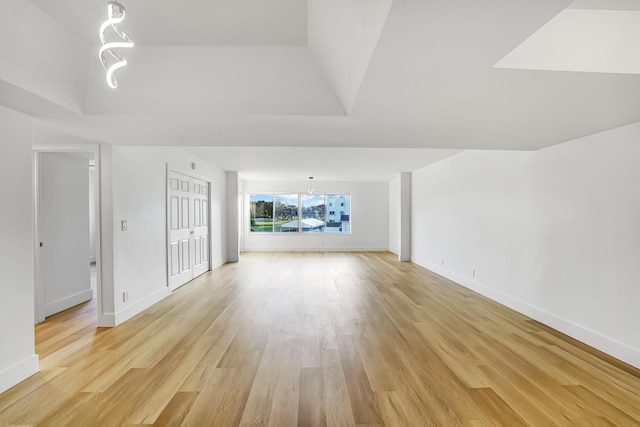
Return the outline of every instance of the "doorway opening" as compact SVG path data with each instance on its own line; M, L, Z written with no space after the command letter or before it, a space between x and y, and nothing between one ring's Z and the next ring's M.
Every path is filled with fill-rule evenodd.
M35 148L33 159L34 204L34 305L35 323L43 322L47 317L92 300L90 316L97 320L101 301L100 260L99 169L99 152L97 146L68 148Z

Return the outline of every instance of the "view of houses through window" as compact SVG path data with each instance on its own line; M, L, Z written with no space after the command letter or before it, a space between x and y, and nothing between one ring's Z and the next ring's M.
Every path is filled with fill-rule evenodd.
M275 232L284 233L290 232L301 233L313 232L340 233L350 234L350 194L316 194L294 193L292 194L250 194L250 232L267 233Z

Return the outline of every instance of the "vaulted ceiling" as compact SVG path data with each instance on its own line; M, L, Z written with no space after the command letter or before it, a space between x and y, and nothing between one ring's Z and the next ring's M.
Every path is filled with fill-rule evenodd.
M354 175L347 165L367 157L381 180L396 172L412 170L463 149L533 150L640 120L640 59L637 38L640 19L638 0L486 0L182 0L121 0L128 13L121 26L137 45L122 52L130 64L116 72L119 84L116 90L108 88L97 55L99 26L106 16L106 1L48 0L5 0L0 37L0 103L34 116L43 140L89 140L121 145L171 145L189 147L199 155L227 169L235 169L255 179L280 178L294 147L301 159L323 159L304 164L309 174L334 180ZM397 160L389 163L389 148L402 149ZM323 150L328 148L342 162L328 162Z

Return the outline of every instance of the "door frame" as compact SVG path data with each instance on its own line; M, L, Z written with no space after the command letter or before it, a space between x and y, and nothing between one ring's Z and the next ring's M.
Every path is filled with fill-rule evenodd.
M165 240L166 252L166 268L167 286L172 293L171 285L170 246L170 199L169 195L170 187L170 173L173 172L181 174L191 178L197 179L205 182L208 187L207 212L208 232L208 271L212 270L212 218L212 180L208 177L194 172L194 170L187 170L173 165L167 161L165 175L165 195L166 199L165 208L166 236ZM192 168L195 169L195 164L192 164Z
M101 274L102 270L101 241L101 229L100 192L100 152L98 144L72 144L68 145L42 146L34 145L32 149L33 153L32 173L33 215L33 227L34 283L34 323L39 323L45 320L45 307L43 269L43 261L39 250L40 224L40 158L40 153L93 153L95 166L95 173L94 190L95 198L94 202L95 218L96 269L97 320L102 314L102 287Z

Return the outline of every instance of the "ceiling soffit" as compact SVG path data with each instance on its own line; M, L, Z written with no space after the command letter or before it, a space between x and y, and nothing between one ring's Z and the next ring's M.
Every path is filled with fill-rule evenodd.
M193 0L170 1L166 0L120 0L127 10L126 20L121 25L138 46L149 45L163 46L179 45L298 46L306 46L307 28L307 1L293 0L215 0L211 1ZM106 1L50 0L30 0L55 19L70 29L83 41L89 45L99 45L98 29L106 17Z

